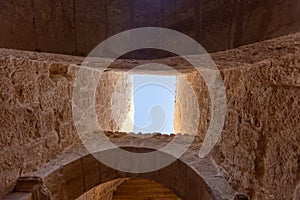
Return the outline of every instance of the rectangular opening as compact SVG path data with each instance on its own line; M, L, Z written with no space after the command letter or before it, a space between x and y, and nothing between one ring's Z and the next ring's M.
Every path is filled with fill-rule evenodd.
M176 84L176 76L152 75L134 74L132 78L133 78L133 89L134 111L134 125L133 132L138 133L151 133L158 132L163 134L167 134L174 133L174 112L175 106Z

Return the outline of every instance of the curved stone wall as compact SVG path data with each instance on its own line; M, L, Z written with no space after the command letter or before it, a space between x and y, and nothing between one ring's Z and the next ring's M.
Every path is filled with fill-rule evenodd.
M74 148L65 155L59 156L57 160L53 160L48 164L32 175L42 179L44 185L51 194L51 199L76 199L92 188L100 184L117 179L124 178L142 178L152 180L164 186L169 189L175 194L182 199L190 200L197 199L203 199L207 200L222 199L221 196L215 196L215 192L211 191L210 185L206 184L205 179L207 175L202 177L204 169L196 169L190 165L184 162L179 160L162 169L152 172L139 174L122 172L107 166L98 161L94 156L97 157L97 153L89 154L84 148L80 147L78 148ZM138 146L144 146L147 142L143 144L138 144L139 140L131 138L137 143L131 145L134 147L127 148L141 153L144 152L143 147L135 147ZM211 172L214 173L214 167L212 164L210 167ZM209 166L210 163L206 161L198 161L204 164L207 162ZM155 144L150 139L148 145ZM119 142L123 142L122 138L118 138ZM231 191L229 192L233 192L232 196L234 196L235 192ZM226 195L231 195L228 191ZM128 139L127 142L131 142Z
M293 193L300 181L299 173L300 169L299 161L300 155L300 136L299 132L300 128L300 117L299 113L300 107L300 40L299 33L295 35L276 39L274 43L267 41L239 48L239 51L228 51L225 53L216 53L213 57L222 71L224 82L226 87L228 111L225 125L219 145L214 150L214 157L221 167L225 169L229 181L233 184L236 189L249 195L251 199L293 199Z
M79 141L78 135L74 126L73 118L72 105L73 85L78 71L78 65L82 62L82 58L45 54L15 51L2 49L0 61L0 92L1 90L0 127L1 134L0 141L0 146L2 155L0 159L0 177L6 177L0 179L0 197L13 188L16 179L22 175L36 170L44 164L48 162L73 144ZM119 131L120 129L118 121L122 121L126 117L128 108L131 104L131 98L126 98L131 96L131 89L128 85L128 79L120 72L116 72L115 75L104 73L97 90L97 94L96 106L102 130ZM110 106L110 101L114 90L118 91L116 95L119 95L120 109L115 116L116 120L115 122L112 116L112 111ZM120 80L120 84L115 84Z
M228 102L228 110L226 122L221 139L209 158L219 170L206 178L206 184L220 188L213 191L217 194L225 191L221 188L230 182L236 191L245 193L254 199L290 199L294 195L298 195L299 175L299 159L300 155L299 142L299 105L299 77L300 33L243 47L233 50L212 54L214 60L221 71L225 83ZM1 49L0 70L1 91L0 122L1 133L0 144L2 156L0 158L0 191L1 197L13 188L18 177L26 175L32 175L34 171L41 170L41 167L79 142L73 123L71 105L72 84L82 58L71 56L66 56ZM197 147L193 154L185 157L186 161L191 161L194 169L206 169L197 158ZM137 64L124 60L119 63L120 68ZM176 58L167 58L166 62L176 67ZM166 138L162 141L168 142L170 138Z
M196 40L209 52L213 52L228 49L255 42L300 31L300 2L296 0L263 0L259 1L253 0L230 1L222 0L105 0L33 0L29 1L23 0L9 0L0 2L0 22L1 26L0 39L0 47L77 55L85 55L89 52L98 44L107 38L120 32L137 27L156 26L173 29L189 35Z

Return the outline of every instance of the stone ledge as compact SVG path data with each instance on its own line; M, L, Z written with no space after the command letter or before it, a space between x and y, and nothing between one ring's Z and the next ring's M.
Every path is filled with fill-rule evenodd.
M20 177L17 181L15 187L12 192L11 194L6 197L5 196L5 200L12 200L16 199L21 200L50 200L50 194L48 190L43 186L43 180L39 177Z

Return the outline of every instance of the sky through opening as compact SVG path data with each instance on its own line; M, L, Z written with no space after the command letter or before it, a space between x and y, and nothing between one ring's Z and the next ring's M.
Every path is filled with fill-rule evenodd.
M176 81L176 76L149 75L141 75L137 74L133 76L133 89L134 111L134 132L139 133L137 132L148 133L159 132L163 134L167 134L174 133L174 111L175 103Z

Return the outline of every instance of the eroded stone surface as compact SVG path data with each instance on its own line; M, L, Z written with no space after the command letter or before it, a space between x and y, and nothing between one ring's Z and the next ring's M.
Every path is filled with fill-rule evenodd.
M256 44L239 49L246 52L246 53L238 59L232 51L235 62L238 62L237 67L229 68L222 70L227 93L228 105L228 109L227 120L222 134L222 138L217 148L215 148L214 156L217 161L226 171L228 180L237 188L255 199L291 199L295 187L299 180L299 158L300 152L299 145L300 137L299 130L300 120L299 116L300 104L300 81L299 39L296 38L292 43L285 43L279 39L277 49L274 44L269 46L266 42L257 44L257 49L253 48ZM257 59L263 54L267 57L263 59ZM255 55L252 57L246 58L246 55ZM264 48L267 52L263 53ZM225 61L224 66L228 65Z
M299 60L299 33L297 34L255 44L224 52L217 53L212 56L220 70L225 83L228 103L228 110L226 122L221 139L211 156L214 170L226 178L235 190L246 194L254 199L290 199L297 193L295 188L299 181L299 143L300 139L299 98L300 79ZM0 194L3 195L11 189L18 177L39 170L41 177L44 171L41 167L75 144L79 141L73 123L71 105L72 84L78 70L78 65L84 60L79 57L26 52L2 49L0 62L1 112L0 118L1 128L1 138L0 145L2 155L0 159L1 167ZM63 179L59 171L46 178L50 186L57 187L55 194L59 196L64 194L60 189ZM206 165L197 163L197 153L200 147L195 148L194 154L185 154L182 159L186 162L194 163L193 169ZM177 58L168 58L163 62L170 63L184 72L192 70ZM144 61L125 61L117 61L115 66L123 71ZM73 158L65 158L57 162L62 166ZM220 194L225 191L224 185L215 185L221 189L214 191ZM203 174L211 176L211 171L203 170ZM163 141L167 142L171 138L161 136ZM79 151L77 157L83 154ZM119 142L126 144L123 139Z
M89 176L89 171L86 171L86 166L95 166L94 173L99 171L99 175L98 184L118 178L146 178L158 182L171 190L182 199L193 199L197 198L210 199L223 199L225 198L232 199L236 192L231 187L225 179L221 177L221 171L211 157L200 159L197 156L199 148L201 144L198 139L195 141L181 159L166 167L153 172L145 173L134 173L122 172L105 165L100 160L95 159L103 156L106 152L99 154L95 152L92 156L82 145L77 145L67 151L64 155L60 155L57 159L52 161L38 171L34 175L42 178L46 186L52 193L52 198L56 199L61 195L70 197L74 197L78 196L79 192L69 189L68 184L78 184L79 188L85 187L84 191L90 190L87 186L86 182L94 182L94 177ZM158 149L167 144L171 140L175 137L155 134L143 140L133 135L128 135L124 133L107 133L107 135L115 135L111 140L120 147L126 147L131 146L128 150L139 153L147 152L152 149ZM189 135L179 135L182 141L186 140ZM116 153L115 163L120 159ZM61 176L64 181L58 181ZM91 138L90 143L92 144L94 140ZM217 184L217 181L224 184ZM124 165L123 162L118 164ZM130 160L130 164L134 162ZM192 155L193 159L190 159Z
M124 178L123 179L119 179L105 183L102 184L93 188L76 199L77 200L84 200L95 199L108 200L112 200L113 196L113 194L117 189L117 187L125 181L128 179Z
M156 183L156 182L145 179L140 179L136 178L134 179L126 180L125 182L118 186L117 190L114 193L112 200L132 199L141 200L152 198L153 199L162 199L175 200L179 200L179 198L171 191L165 187L161 185Z

